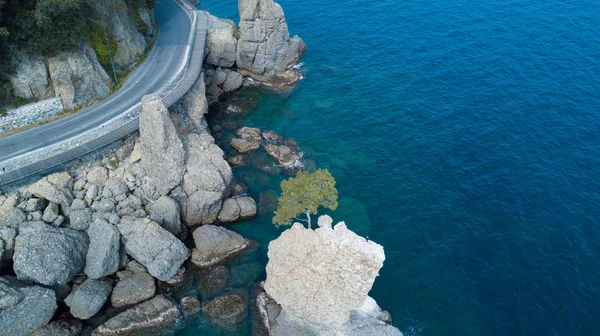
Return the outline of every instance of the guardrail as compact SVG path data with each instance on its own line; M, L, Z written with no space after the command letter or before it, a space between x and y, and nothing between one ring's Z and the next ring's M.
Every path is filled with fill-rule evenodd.
M126 136L135 132L139 129L139 117L141 113L141 101L116 117L93 129L71 138L47 147L42 148L30 153L24 154L28 158L22 158L24 164L17 168L0 174L0 186L9 184L44 172L50 169L102 148ZM183 97L196 82L202 70L207 30L207 18L194 8L185 0L174 0L183 8L192 20L190 36L187 45L186 56L177 74L164 86L158 92L166 106L170 107ZM40 152L53 152L52 156L36 160L36 156L41 157ZM90 141L84 139L99 130L103 131L103 134L94 136ZM66 149L68 143L73 144L80 141L82 142ZM122 124L115 129L110 127L117 123ZM34 162L26 162L29 158Z

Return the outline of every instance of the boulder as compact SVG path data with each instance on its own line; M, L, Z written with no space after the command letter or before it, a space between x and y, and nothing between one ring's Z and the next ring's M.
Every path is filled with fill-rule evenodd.
M241 196L243 197L238 197L226 199L223 203L223 205L218 217L220 221L224 223L233 222L241 219L245 219L253 217L256 215L257 209L255 201L251 197L245 196Z
M129 194L129 189L127 185L123 180L117 178L113 178L106 181L103 188L102 195L105 198L118 198Z
M112 85L112 82L99 62L96 54L92 48L86 44L81 44L77 52L62 52L55 56L47 59L48 69L53 87L56 94L61 100L64 108L71 109L79 105L82 106L91 103L95 98L109 96Z
M172 198L165 196L161 196L158 200L152 203L148 203L146 209L149 214L151 220L157 223L174 235L179 235L182 231L179 206Z
M161 99L156 93L152 95L144 96L142 100L142 112L140 118L140 137L141 163L156 190L162 194L165 195L181 182L185 169L185 154L183 146L168 112Z
M52 322L43 328L38 330L34 332L31 336L80 336L82 329L82 325L81 321L73 319L67 320L60 320Z
M17 229L10 227L0 227L0 242L3 247L3 253L0 259L0 266L6 262L10 261L13 257L15 239L17 235Z
M207 37L205 51L206 55L205 59L205 63L219 67L232 67L236 61L237 37L237 27L233 21L224 19L220 19L207 12L202 13L206 15L208 24L207 29Z
M275 158L282 167L289 169L302 168L302 159L301 155L297 152L293 150L287 145L280 145L270 144L264 147L268 154Z
M94 167L89 170L86 176L87 180L87 182L93 185L97 185L100 186L104 184L108 179L109 177L108 171L109 170L104 167L98 166L100 167Z
M18 205L20 206L17 207L24 211L28 212L32 212L36 211L43 210L45 205L45 201L44 199L36 198L31 198L27 200Z
M146 218L140 219L124 217L117 226L122 236L122 242L128 255L132 257L146 267L151 275L162 281L167 281L173 278L183 263L189 257L189 251L184 244L169 232L156 223Z
M87 319L99 312L107 300L112 290L112 286L110 282L106 280L87 279L79 286L75 286L70 294L65 298L64 302L70 307L70 311L73 316L79 319Z
M54 292L50 289L34 285L28 285L19 281L12 277L0 277L0 335L6 336L19 335L27 335L43 327L49 322L57 308L56 300Z
M246 196L241 196L243 197L238 197L237 196L236 201L240 208L240 219L244 219L251 218L255 216L257 212L257 207L256 203L253 198Z
M119 269L120 251L120 234L116 227L109 223L100 219L96 219L90 226L87 231L90 240L90 244L87 253L84 271L87 276L93 279L98 279L114 273Z
M64 211L68 213L68 210L74 198L72 190L73 188L73 182L71 176L65 172L57 173L44 177L28 187L28 192L38 197L44 198L51 202L57 203L61 205Z
M72 210L69 215L69 228L73 229L78 230L84 231L88 229L93 218L93 214L91 208L85 208L80 210Z
M84 265L89 242L88 237L85 233L70 229L52 227L42 222L29 222L21 225L15 241L14 254L14 271L19 279L32 280L48 286L59 284L64 284L72 280L74 276L82 271Z
M226 194L232 179L232 173L231 168L225 160L223 151L214 143L214 138L207 133L199 134L188 134L187 143L187 170L184 176L182 187L187 197L186 203L184 207L185 221L190 225L211 223L215 221L220 210L222 198Z
M290 38L287 24L281 6L272 0L238 0L238 6L240 17L240 25L237 49L237 66L241 74L271 85L284 86L292 85L299 80L299 74L290 68L299 61L300 55L306 48L304 42L297 36Z
M111 297L111 302L114 307L122 307L135 304L149 299L155 296L156 289L155 280L150 274L143 272L138 273L133 273L126 276L115 285Z
M269 261L266 268L267 275L264 287L267 293L281 305L283 310L308 324L316 323L333 328L338 328L348 321L351 311L360 307L366 300L385 258L383 247L371 241L367 241L348 229L344 223L339 223L333 228L324 224L329 220L320 220L323 226L313 231L298 223L282 233L280 237L270 243L268 253ZM310 254L310 258L305 257Z
M244 321L248 317L249 299L248 293L242 290L237 290L225 293L212 300L203 302L202 305L202 312L214 325L221 327L231 327Z
M237 130L236 131L236 135L244 139L251 139L259 143L262 139L261 135L261 131L259 128L243 127Z
M216 264L244 250L250 245L250 241L238 234L222 227L210 225L203 225L194 231L193 236L195 244L192 254L192 261L196 266L204 267Z
M141 335L161 335L172 331L181 317L181 313L175 304L163 295L158 295L152 299L144 302L117 315L106 322L92 332L92 336L118 336Z
M50 203L46 208L43 213L43 215L42 220L47 223L52 223L59 217L60 213L60 208L59 204L55 203Z
M279 144L282 142L283 138L278 134L272 131L267 130L262 132L262 136L265 141L271 144Z
M232 70L226 70L226 79L223 83L222 86L222 90L225 92L232 92L240 88L243 84L243 76L237 72Z
M181 299L181 309L184 315L187 317L194 315L199 313L201 309L201 304L199 300L197 298L193 297L185 297Z
M251 151L257 150L260 146L259 142L252 139L234 138L231 140L231 144L234 149L240 153L245 153Z
M21 210L16 207L18 200L17 196L11 194L0 206L0 227L3 226L9 227L18 228L20 224L26 221L26 214Z

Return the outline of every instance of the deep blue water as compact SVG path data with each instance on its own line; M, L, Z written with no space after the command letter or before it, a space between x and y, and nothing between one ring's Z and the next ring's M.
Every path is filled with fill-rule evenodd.
M247 89L229 100L240 103L252 97L251 113L239 120L244 124L273 130L297 139L307 158L321 168L328 168L337 179L341 202L333 220L344 220L351 228L384 246L387 259L371 293L381 307L391 312L395 324L407 335L596 335L600 333L600 55L600 2L588 0L499 0L477 1L455 0L381 0L375 1L281 0L292 34L299 34L310 48L303 57L305 77L292 94L283 96ZM270 212L253 221L235 225L235 229L262 242L260 253L280 231L270 225ZM246 183L255 197L269 190L276 193L281 178L237 168L235 175ZM236 0L204 0L200 6L219 16L238 20Z

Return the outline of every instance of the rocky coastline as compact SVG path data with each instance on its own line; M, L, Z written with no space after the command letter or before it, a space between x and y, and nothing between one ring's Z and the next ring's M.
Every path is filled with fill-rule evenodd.
M228 158L215 141L226 125L208 125L205 118L210 102L218 102L220 94L259 82L270 88L287 89L300 79L300 73L293 67L306 47L299 37L290 38L281 6L271 0L239 0L241 24L238 30L233 22L210 16L205 70L192 89L169 111L156 94L143 97L139 135L125 140L120 147L92 160L44 177L33 183L0 195L0 335L165 335L199 321L224 332L238 334L251 328L256 335L286 335L301 332L313 335L402 335L391 323L391 319L368 294L385 258L382 247L355 234L342 223L333 226L329 216L319 217L319 228L313 231L297 224L270 243L265 282L258 283L264 268L257 260L258 243L226 228L231 223L251 219L266 208L247 194L244 185L235 181L231 166L250 165L270 174L286 173L292 175L307 164L297 143L268 130L232 125L236 135L229 143L238 153ZM239 113L240 107L232 106L225 113Z

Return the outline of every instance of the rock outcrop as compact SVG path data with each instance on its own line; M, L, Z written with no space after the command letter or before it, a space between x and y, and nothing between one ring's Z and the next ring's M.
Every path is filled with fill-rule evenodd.
M198 266L204 267L216 264L244 250L250 245L250 241L238 234L225 228L211 225L203 225L194 231L193 236L195 244L192 254L192 262Z
M65 284L70 281L83 269L89 242L88 237L85 233L70 229L53 227L41 222L28 222L21 225L19 229L19 234L16 238L14 250L14 271L19 279L30 280L49 286L60 284Z
M173 109L179 113L187 116L196 129L196 133L200 133L206 131L206 123L203 116L208 113L208 102L206 96L206 86L204 78L204 73L202 73L196 82L189 91L185 94L183 98L173 106Z
M115 336L138 335L156 335L169 332L177 323L177 321L181 318L181 314L176 305L163 295L159 295L154 298L138 305L123 312L112 318L92 332L92 336Z
M208 25L207 30L206 52L205 63L211 65L219 67L231 67L235 64L237 55L237 37L238 33L236 25L232 20L220 19L207 12L202 13L207 16Z
M299 80L299 73L291 68L297 63L301 53L305 50L306 46L302 40L297 36L290 38L287 24L281 6L272 0L239 0L238 4L240 20L239 38L237 48L237 66L241 74L262 82L280 87L291 86Z
M113 33L112 35L117 43L117 48L113 60L118 67L123 70L128 68L139 60L139 58L147 48L148 44L144 35L140 32L136 26L137 23L132 20L126 11L114 11L109 15L108 15L110 27ZM128 10L132 12L138 10L137 8L128 8ZM122 3L128 7L127 1ZM140 7L139 10L143 10L145 13L145 9Z
M186 172L184 176L182 186L187 198L184 218L187 223L192 225L197 224L208 224L215 221L221 208L222 199L226 194L232 179L232 172L230 167L224 158L224 152L214 143L214 139L208 134L204 133L200 134L193 133L188 135L187 140L187 155Z
M56 95L60 98L64 107L68 109L73 108L78 105L85 105L90 103L94 98L107 96L110 92L112 85L110 78L100 64L94 51L89 45L85 44L80 46L79 51L75 53L61 53L54 57L48 58L48 69Z
M147 268L150 274L160 280L165 281L171 280L174 277L181 266L189 256L189 251L182 242L166 230L156 223L146 218L132 218L124 217L117 226L122 236L122 242L127 253Z
M283 310L309 324L314 323L334 328L339 328L348 321L351 311L362 306L365 301L385 258L383 248L374 242L368 241L349 230L343 222L331 228L331 218L323 215L319 220L319 228L313 231L298 223L294 224L292 228L282 233L280 237L269 244L267 271L265 291L282 306Z
M0 335L4 336L23 335L28 335L34 331L44 327L51 319L57 307L55 294L52 290L44 287L28 285L17 280L11 277L0 277Z
M185 154L182 142L179 138L176 130L167 110L158 94L152 94L142 98L142 112L140 118L140 136L141 140L140 144L142 157L141 162L148 175L157 191L164 195L168 194L175 186L179 185L185 172Z
M40 56L28 55L20 55L20 62L15 72L10 78L14 95L27 99L36 100L42 100L54 97L55 94L54 89L50 84L50 80L44 58Z

